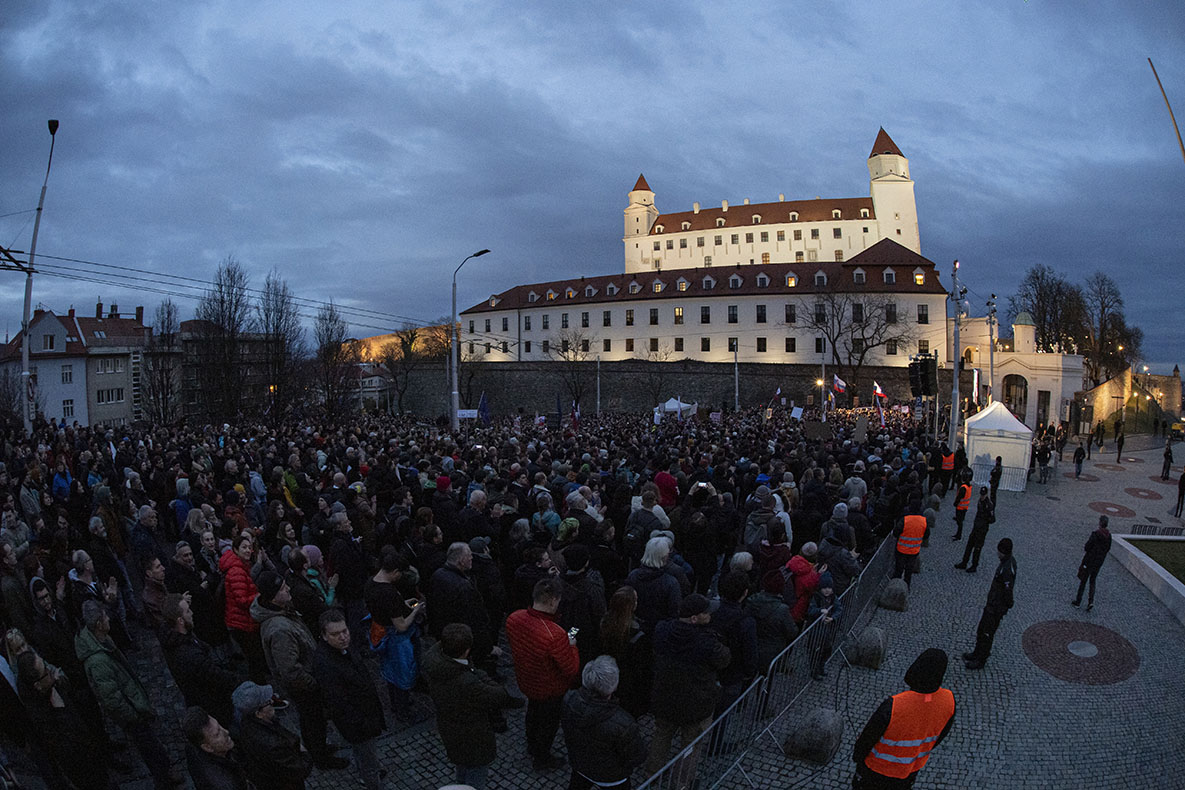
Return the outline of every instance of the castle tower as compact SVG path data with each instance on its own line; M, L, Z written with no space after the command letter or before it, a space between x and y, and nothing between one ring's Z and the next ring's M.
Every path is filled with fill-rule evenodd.
M646 238L659 213L655 205L655 195L641 173L633 188L628 194L628 205L624 212L624 227L625 271L629 272L653 268Z
M889 238L921 255L914 185L910 178L908 160L882 127L879 131L868 159L868 167L870 175L870 194L882 238Z

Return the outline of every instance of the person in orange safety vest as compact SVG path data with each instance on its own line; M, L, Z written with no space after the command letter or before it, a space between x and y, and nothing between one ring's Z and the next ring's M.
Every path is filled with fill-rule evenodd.
M953 692L941 686L948 662L947 654L942 649L930 648L921 653L906 672L904 679L910 690L899 693L883 701L870 718L856 741L852 758L857 767L852 782L853 790L897 790L912 787L920 771L926 764L932 752L948 734L953 723L956 707Z
M946 493L950 490L955 467L955 454L944 445L939 450L941 458L941 472L942 496L945 497Z
M910 584L911 576L918 571L920 563L918 561L926 530L927 522L925 517L916 513L916 506L903 519L893 531L897 539L892 578L904 578L907 588Z
M965 518L971 503L972 486L969 480L965 479L959 485L956 492L955 503L955 521L957 525L957 529L956 533L952 538L953 542L961 539Z

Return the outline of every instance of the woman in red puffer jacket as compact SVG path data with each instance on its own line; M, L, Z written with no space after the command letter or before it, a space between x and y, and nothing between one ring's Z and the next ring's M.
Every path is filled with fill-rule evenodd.
M811 541L802 546L799 554L794 556L786 565L787 577L783 591L783 600L791 609L791 615L801 629L811 598L818 586L821 571L826 569L825 565L817 567L813 564L817 553L817 545Z
M266 678L267 667L259 632L259 623L252 618L249 611L258 591L250 572L254 546L254 540L249 535L236 537L230 549L224 552L218 563L222 572L225 598L225 620L226 626L235 643L248 659L250 680L262 685Z

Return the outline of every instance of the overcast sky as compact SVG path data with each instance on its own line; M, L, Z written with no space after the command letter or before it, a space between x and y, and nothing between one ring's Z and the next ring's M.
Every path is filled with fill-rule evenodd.
M451 271L468 253L487 246L493 254L467 264L460 279L460 308L521 282L622 271L622 210L638 172L644 172L662 212L728 201L867 196L866 156L881 125L909 158L916 189L923 254L947 271L957 256L975 315L992 291L1006 298L1031 264L1047 263L1077 282L1101 268L1121 282L1130 320L1145 329L1147 361L1166 372L1184 356L1185 164L1146 57L1151 57L1185 124L1185 5L1180 0L815 3L607 3L223 2L153 3L92 0L5 0L0 26L0 205L0 216L0 244L27 251L49 145L46 118L61 119L40 234L38 254L208 278L228 254L245 265L255 286L276 266L298 295L420 320L448 315ZM82 282L36 277L34 300L51 308L93 311L95 300L152 310L171 286ZM23 277L0 272L0 308L9 332L19 330ZM398 328L401 318L358 319L354 335ZM76 267L76 275L109 279L114 270L46 258L41 262ZM177 297L185 319L196 301Z

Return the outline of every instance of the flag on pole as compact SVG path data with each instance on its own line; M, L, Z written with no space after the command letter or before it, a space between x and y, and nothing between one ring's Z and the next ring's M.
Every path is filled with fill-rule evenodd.
M877 382L874 379L874 396L879 399L886 399L887 395Z
M884 412L881 398L883 396L876 398L876 405L880 419L880 423L882 428L886 427L884 416Z
M491 423L491 417L489 405L485 392L482 391L479 399L478 410L478 415L484 425L488 427Z
M571 420L573 429L578 429L579 427L580 411L579 406L577 401L573 400L572 405Z
M846 392L846 383L836 375L833 374L833 389L835 393L842 394Z
M781 387L779 386L776 391L775 394L775 398L780 396L782 391Z

